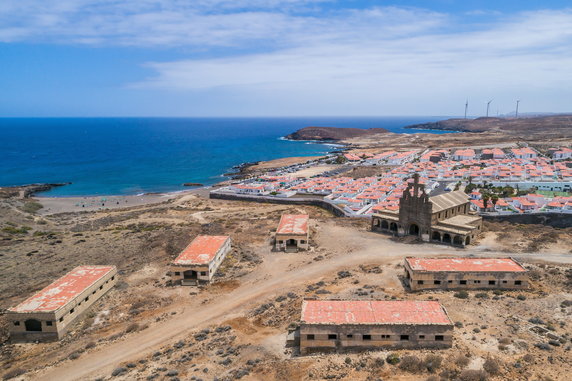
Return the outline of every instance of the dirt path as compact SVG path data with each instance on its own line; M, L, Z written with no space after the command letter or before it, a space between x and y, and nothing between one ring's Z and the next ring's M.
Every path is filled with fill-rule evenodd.
M67 362L55 367L48 367L34 379L59 381L85 379L89 377L109 375L114 368L123 362L140 358L153 352L163 345L185 337L192 330L239 316L266 299L289 291L308 282L316 282L322 277L342 269L351 269L361 264L379 264L390 263L406 256L464 255L491 256L507 255L500 253L479 251L478 247L462 251L449 247L429 244L421 245L410 245L394 242L383 236L377 234L337 225L333 223L322 224L317 239L320 249L324 249L329 256L321 261L308 263L316 255L312 253L290 256L286 254L268 252L265 256L265 261L253 272L243 278L239 287L223 296L219 296L201 306L196 297L184 305L173 306L173 310L184 311L146 330L131 335L121 341L112 343L76 360ZM543 254L540 259L547 261L571 262L572 256Z

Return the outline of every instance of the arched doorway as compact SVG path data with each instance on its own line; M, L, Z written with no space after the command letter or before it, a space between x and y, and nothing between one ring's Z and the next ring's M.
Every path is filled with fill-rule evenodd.
M390 230L394 232L397 232L398 228L396 223L394 222L393 221L390 225Z
M29 319L25 321L25 325L26 331L42 331L42 328L41 321L39 321L35 319Z
M470 243L470 238L471 237L467 236L465 242L466 245L469 245Z
M446 232L443 236L443 240L442 242L446 243L451 244L451 236L447 233Z
M441 239L441 235L440 233L435 231L436 232L433 232L432 236L432 240L439 241L440 243Z
M375 227L379 227L380 225L380 220L378 219L374 219L373 222L373 226Z
M415 224L411 224L409 228L409 234L412 235L416 235L418 236L420 231L419 226Z
M460 236L455 236L453 240L453 243L456 245L461 245L462 247L463 243L463 238Z
M384 229L389 229L389 225L387 221L386 220L382 220L381 224L381 228Z

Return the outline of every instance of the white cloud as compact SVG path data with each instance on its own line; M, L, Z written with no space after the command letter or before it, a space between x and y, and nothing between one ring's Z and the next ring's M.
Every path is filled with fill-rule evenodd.
M442 107L469 96L477 103L494 96L501 112L510 112L514 96L530 100L547 109L564 108L564 99L555 99L551 108L547 103L547 94L554 91L571 93L572 83L572 52L568 47L572 45L572 11L542 11L524 13L474 31L438 33L432 31L438 24L447 19L440 15L414 14L419 20L427 19L412 28L393 14L389 23L362 22L357 30L350 27L360 20L369 20L372 14L356 12L332 29L321 26L312 29L313 36L295 47L271 52L215 59L188 60L148 63L157 75L133 86L202 92L206 89L235 92L260 101L259 106L264 104L273 105L283 99L309 113L327 113L342 107L346 113L395 114L406 112L410 101L420 106L416 113L438 113L449 114L454 111ZM412 14L404 13L402 17L411 19ZM383 13L384 9L367 12Z
M304 11L306 6L327 2L328 0L134 0L127 1L113 0L59 0L55 1L35 0L3 0L0 9L0 42L26 42L119 45L150 46L233 46L242 41L273 38L278 33L286 30L286 21L291 22L296 26L297 21L295 17L287 19L290 13Z
M107 46L182 47L191 52L199 50L206 54L213 48L226 53L222 58L180 60L172 62L150 62L144 65L155 74L128 88L174 91L198 95L208 92L214 98L226 99L226 114L262 114L261 109L276 114L452 114L451 105L471 96L471 105L493 97L501 112L509 111L516 96L538 110L563 110L572 95L572 9L525 12L509 16L495 15L485 21L480 11L463 17L414 8L380 7L364 9L326 9L321 6L328 0L154 0L124 1L116 0L4 0L0 12L0 42L43 42ZM415 111L410 110L410 103L416 103Z

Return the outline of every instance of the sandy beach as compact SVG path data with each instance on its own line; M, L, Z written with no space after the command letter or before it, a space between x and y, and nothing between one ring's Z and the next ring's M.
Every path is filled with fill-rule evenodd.
M44 206L38 212L39 215L51 215L61 213L65 213L87 211L99 211L108 210L161 203L181 196L193 194L208 197L208 194L212 187L202 187L191 190L167 193L153 193L137 195L97 196L57 197L45 197L37 196L32 197Z

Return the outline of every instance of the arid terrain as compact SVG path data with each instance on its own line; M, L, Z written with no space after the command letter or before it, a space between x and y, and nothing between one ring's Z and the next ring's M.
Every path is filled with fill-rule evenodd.
M405 127L415 129L427 129L456 131L475 132L487 132L500 131L513 134L534 134L540 131L546 134L558 134L570 136L572 128L572 115L551 115L547 116L525 117L516 118L516 117L505 118L493 117L484 117L473 119L451 119L435 122L419 124Z
M185 194L160 203L103 211L44 214L30 201L12 197L1 200L0 227L1 308L9 308L78 264L115 264L120 270L120 283L90 310L61 342L42 344L11 344L6 341L6 323L1 317L0 375L5 379L42 380L237 380L426 380L477 380L483 377L494 380L566 380L572 363L570 317L572 313L572 228L556 229L547 226L488 223L479 242L463 250L432 244L424 244L369 232L368 220L337 218L318 208L210 200L201 195ZM287 328L299 322L302 297L335 297L440 300L456 325L453 349L436 351L389 351L302 356L285 346ZM530 269L535 286L527 292L470 292L467 299L456 298L452 292L407 293L402 282L402 259L409 256L463 255L492 256L513 255ZM167 273L166 264L198 233L232 235L233 249L221 267L215 283L201 288L172 286ZM271 252L271 236L283 212L302 212L311 214L311 251L296 254ZM390 365L385 358L394 352L402 361Z

